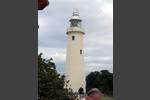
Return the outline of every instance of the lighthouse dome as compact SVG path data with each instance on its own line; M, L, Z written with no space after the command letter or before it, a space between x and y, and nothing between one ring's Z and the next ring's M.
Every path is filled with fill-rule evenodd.
M73 15L71 17L70 21L73 20L80 20L81 22L81 19L79 15L79 11L77 10L76 9L73 13Z

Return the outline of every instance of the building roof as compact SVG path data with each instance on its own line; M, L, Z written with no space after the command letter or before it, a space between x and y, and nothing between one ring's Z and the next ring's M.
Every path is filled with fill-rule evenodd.
M79 15L79 11L78 10L74 10L73 14L70 19L70 21L73 20L80 20L81 22L81 19Z

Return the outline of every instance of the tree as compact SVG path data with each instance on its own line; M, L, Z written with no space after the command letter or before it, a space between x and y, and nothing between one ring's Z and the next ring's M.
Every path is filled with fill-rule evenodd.
M113 74L111 73L107 70L103 70L99 72L98 71L92 72L88 75L87 74L86 81L86 90L88 91L92 88L97 88L101 90L104 94L111 96L113 96Z
M56 67L54 62L52 62L52 59L48 59L48 60L42 58L42 54L41 52L38 56L38 99L41 100L71 100L72 94L71 90L70 90L66 88L64 88L65 84L65 76L63 75L58 74L56 70Z

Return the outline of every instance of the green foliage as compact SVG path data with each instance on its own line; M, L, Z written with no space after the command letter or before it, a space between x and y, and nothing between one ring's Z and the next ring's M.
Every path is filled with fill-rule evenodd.
M107 70L103 70L99 72L98 71L92 72L86 77L86 90L88 91L92 88L97 88L101 90L104 94L111 96L113 96L113 74L111 73Z
M38 55L38 100L71 100L72 94L71 89L64 88L65 84L65 76L63 75L58 74L56 70L56 67L54 62L52 62L52 59L47 60L42 58L42 53Z

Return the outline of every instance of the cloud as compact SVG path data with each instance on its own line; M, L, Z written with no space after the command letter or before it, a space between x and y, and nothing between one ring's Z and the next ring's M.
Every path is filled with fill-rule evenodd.
M61 73L63 73L65 61L67 41L66 29L70 26L69 20L72 15L72 13L74 9L78 9L80 13L80 15L82 19L83 20L82 25L85 30L84 40L84 44L86 72L87 73L94 70L98 70L107 69L111 71L112 73L113 69L113 0L61 0L51 0L49 6L42 11L39 11L38 18L39 16L39 23L38 21L40 27L38 31L38 44L39 48L38 51L44 53L45 57L50 58L52 57L57 66L57 70Z

